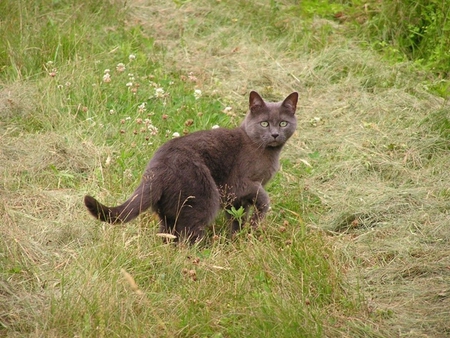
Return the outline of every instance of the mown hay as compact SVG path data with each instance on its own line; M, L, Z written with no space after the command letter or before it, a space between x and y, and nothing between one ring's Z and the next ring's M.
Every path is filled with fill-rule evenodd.
M303 176L301 181L311 198L303 198L302 203L313 201L321 208L304 208L321 214L308 220L313 228L324 228L341 237L338 241L341 252L353 258L349 278L360 276L359 282L368 298L373 316L387 321L392 334L416 337L427 334L442 338L450 331L447 323L448 283L450 279L450 252L448 245L450 238L450 195L447 184L450 180L448 148L448 126L450 107L445 101L428 93L419 74L412 72L407 64L387 65L372 53L361 50L349 41L337 41L316 52L298 49L293 54L285 41L270 43L254 37L251 31L226 42L220 39L221 31L208 31L209 20L201 32L189 23L189 17L208 14L208 4L201 7L188 3L179 8L161 3L139 7L134 16L148 29L156 32L158 46L167 49L167 56L176 60L185 70L195 72L209 88L211 92L234 93L222 98L225 102L232 102L253 87L274 96L294 90L300 91L299 113L299 130L284 155L296 164ZM184 41L182 48L173 44L175 34ZM225 12L223 20L233 20Z

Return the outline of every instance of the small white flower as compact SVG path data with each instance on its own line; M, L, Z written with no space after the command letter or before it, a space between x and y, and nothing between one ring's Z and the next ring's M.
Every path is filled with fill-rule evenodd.
M129 116L124 119L126 120L131 120L131 116L130 118Z
M202 91L199 89L195 89L194 94L194 96L196 100L200 99L202 95Z
M105 166L108 167L110 165L111 161L111 156L110 158L109 154L105 161Z
M129 60L130 62L136 59L136 55L134 54L130 54L129 56Z
M138 106L138 112L142 113L146 111L146 103L144 102Z
M124 72L126 69L125 65L123 63L119 63L118 65L117 63L116 70L119 72Z
M221 127L218 125L214 125L213 124L212 129L217 129Z
M133 85L133 83L131 82L129 82L127 83L126 84L127 87L132 87Z
M111 82L111 77L109 73L105 73L103 76L103 82L107 83Z
M109 111L110 115L114 114L116 112L112 109Z
M156 88L155 91L155 97L159 98L164 97L164 93L165 93L163 88L159 87L160 88Z
M158 134L158 128L155 126L151 124L148 127L148 128L150 132L150 134L154 136Z
M228 106L226 107L225 107L223 111L224 113L228 113L232 111L232 107Z
M172 135L173 138L180 137L180 134L178 132L174 132Z
M110 73L110 69L105 69L104 72L104 74L106 74Z

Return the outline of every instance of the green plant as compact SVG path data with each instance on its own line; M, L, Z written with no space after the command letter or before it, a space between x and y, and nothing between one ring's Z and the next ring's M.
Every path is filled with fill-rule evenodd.
M382 50L396 49L412 60L435 72L447 76L450 59L450 38L448 33L450 29L450 10L445 1L433 0L410 0L406 1L390 1L372 2L367 4L369 16L362 29L369 41L375 42Z
M227 213L231 215L234 219L238 221L240 228L244 222L245 210L242 206L238 209L237 209L233 206L230 208L225 209Z

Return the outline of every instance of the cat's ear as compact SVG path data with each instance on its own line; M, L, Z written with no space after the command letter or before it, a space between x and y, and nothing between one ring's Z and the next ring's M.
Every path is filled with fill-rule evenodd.
M298 100L298 93L296 92L294 92L287 96L285 100L283 101L282 106L292 110L293 110L294 114L295 112Z
M250 111L254 112L260 108L265 106L265 103L261 96L256 92L255 91L251 91L249 97L249 105Z

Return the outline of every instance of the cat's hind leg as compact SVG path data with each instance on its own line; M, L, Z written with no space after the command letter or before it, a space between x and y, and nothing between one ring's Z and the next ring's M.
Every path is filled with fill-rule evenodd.
M208 168L202 164L193 162L195 163L189 163L189 167L184 170L183 175L170 175L170 182L158 203L157 209L162 221L161 225L161 229L165 231L169 231L178 238L182 240L188 240L192 243L200 240L203 236L205 228L214 220L220 208L220 194Z
M212 192L206 196L198 195L191 199L190 203L183 206L180 210L175 221L175 235L183 240L187 240L192 244L199 241L203 238L206 227L213 222L220 208L220 198L216 189L210 191Z

